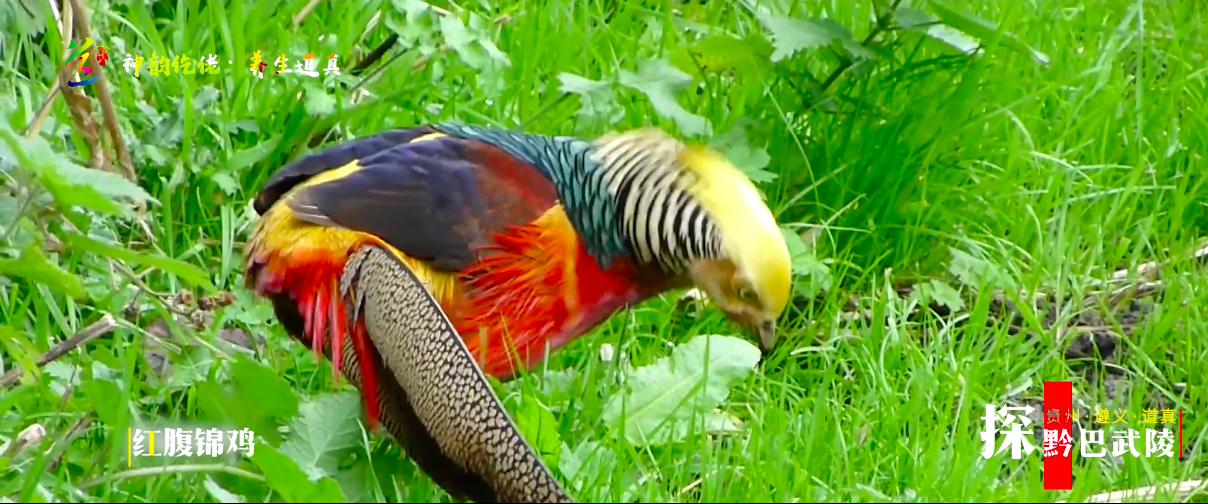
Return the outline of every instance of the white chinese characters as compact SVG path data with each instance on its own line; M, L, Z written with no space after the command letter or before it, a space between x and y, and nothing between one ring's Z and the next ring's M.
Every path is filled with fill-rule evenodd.
M1140 430L1129 426L1124 413L1119 413L1118 420L1119 428L1106 430L1102 428L1094 430L1082 428L1078 436L1074 436L1070 428L1043 428L1042 458L1057 457L1065 458L1077 454L1085 458L1101 458L1109 455L1114 458L1126 456L1137 457L1175 457L1175 448L1179 441L1173 429L1146 427ZM985 460L1008 451L1014 461L1036 450L1032 442L1034 435L1031 427L1034 422L1029 416L1036 408L1029 406L1005 406L1000 408L993 404L986 404L983 417L984 427L980 434L983 445L982 455ZM1142 421L1158 427L1156 410L1147 410ZM1108 424L1107 410L1100 410L1095 422L1101 425ZM1063 414L1067 421L1080 416L1068 412ZM1173 423L1174 414L1170 413L1169 423Z
M1056 456L1059 452L1061 457L1068 457L1072 450L1073 444L1073 440L1069 429L1044 429L1043 454L1044 457Z
M1034 408L1030 406L997 408L992 404L986 404L984 416L980 417L984 422L985 427L981 435L984 446L981 454L986 460L1010 447L1012 459L1019 460L1025 451L1029 455L1036 449L1030 439L1033 434L1030 430L1023 430L1031 425L1032 421L1027 415L1031 414ZM1003 444L996 451L994 447L997 435L1000 430L998 425L1001 420L1001 427L1007 427ZM1019 416L1012 412L1023 412Z
M129 452L133 457L182 457L205 456L215 457L241 452L248 457L253 456L255 447L254 434L250 429L224 431L216 428L205 429L165 428L156 430L131 429Z

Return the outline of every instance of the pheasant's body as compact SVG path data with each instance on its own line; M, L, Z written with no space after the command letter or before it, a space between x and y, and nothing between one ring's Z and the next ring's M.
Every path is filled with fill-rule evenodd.
M331 360L333 367L361 390L371 424L381 423L420 466L451 494L480 501L566 502L570 499L509 419L482 373L505 380L587 331L618 310L672 287L694 285L704 291L725 315L756 333L765 352L775 345L776 320L787 304L791 279L788 249L771 213L750 181L716 152L680 142L656 130L640 130L589 140L521 134L473 126L441 125L389 131L303 157L275 173L257 197L254 208L261 216L245 248L247 284L271 301L287 332Z
M429 126L377 135L301 159L276 174L256 205L263 216L248 245L248 282L261 293L274 299L279 318L301 325L290 331L317 350L325 337L335 338L333 349L341 349L340 339L351 337L363 363L372 349L357 327L348 327L337 286L349 256L367 244L381 245L403 258L438 301L485 373L504 380L540 361L544 356L600 323L614 312L668 288L671 277L654 267L640 268L623 255L602 266L592 255L568 218L550 178L529 163L483 141L448 136ZM375 398L377 378L365 372L362 394ZM372 420L376 420L375 402L366 402ZM332 356L338 369L340 355Z

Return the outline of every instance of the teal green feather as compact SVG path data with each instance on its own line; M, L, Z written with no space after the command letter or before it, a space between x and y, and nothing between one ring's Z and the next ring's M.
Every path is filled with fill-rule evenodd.
M620 257L633 259L633 251L621 228L617 199L609 193L604 170L591 159L592 146L590 142L570 136L553 136L518 133L500 129L460 124L440 124L433 128L450 136L480 141L500 149L530 164L553 182L559 199L589 254L604 268L608 268L614 259Z

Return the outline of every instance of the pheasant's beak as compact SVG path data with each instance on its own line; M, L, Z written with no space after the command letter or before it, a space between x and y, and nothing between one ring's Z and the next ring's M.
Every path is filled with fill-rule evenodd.
M775 319L769 319L759 324L756 331L759 339L759 344L763 353L767 354L774 350L776 343L776 323Z
M732 288L735 271L732 263L719 261L699 261L694 263L691 272L692 282L701 290L708 295L713 304L729 319L744 328L756 338L759 347L765 355L775 349L777 332L776 314L768 312L760 306L757 299L741 299Z

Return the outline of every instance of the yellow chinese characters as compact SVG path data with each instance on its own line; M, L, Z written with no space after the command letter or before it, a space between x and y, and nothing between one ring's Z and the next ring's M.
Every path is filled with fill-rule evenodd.
M1148 408L1143 410L1139 416L1141 424L1155 425L1160 424L1172 424L1179 423L1176 415L1177 411L1173 409L1162 409L1160 421L1158 416L1159 410L1155 408ZM1093 421L1096 424L1101 424L1128 423L1127 417L1137 418L1139 415L1130 415L1123 409L1118 409L1113 411L1106 409L1097 409Z
M201 55L195 60L186 55L162 56L154 51L151 56L145 59L140 55L126 55L123 61L123 67L126 73L139 77L145 73L155 77L168 77L174 74L187 75L217 75L220 71L216 54Z

